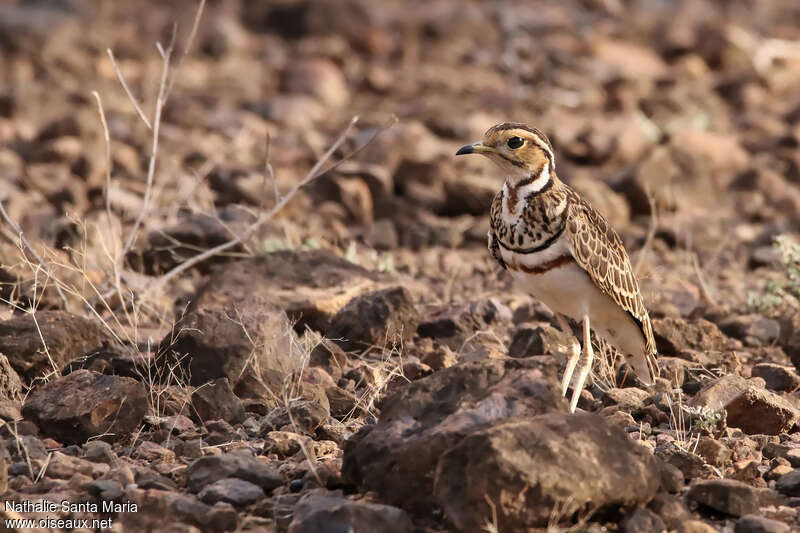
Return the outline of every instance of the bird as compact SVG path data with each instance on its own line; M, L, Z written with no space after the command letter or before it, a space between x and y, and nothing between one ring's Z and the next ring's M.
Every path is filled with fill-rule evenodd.
M481 141L461 147L455 155L479 154L487 157L501 168L505 182L493 199L490 210L489 251L494 260L533 296L552 310L561 329L568 335L574 335L567 318L574 320L582 326L582 349L573 341L561 383L562 396L566 396L576 368L580 364L569 407L570 412L574 412L592 366L594 354L591 342L591 330L619 349L641 383L650 387L658 375L657 351L651 322L628 255L619 236L602 214L557 176L553 146L544 133L523 123L505 122L488 128Z

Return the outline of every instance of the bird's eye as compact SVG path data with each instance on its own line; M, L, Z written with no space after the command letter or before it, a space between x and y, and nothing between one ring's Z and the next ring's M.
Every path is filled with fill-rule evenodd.
M508 147L512 149L517 149L521 147L524 143L524 139L520 137L516 136L509 138L507 142Z

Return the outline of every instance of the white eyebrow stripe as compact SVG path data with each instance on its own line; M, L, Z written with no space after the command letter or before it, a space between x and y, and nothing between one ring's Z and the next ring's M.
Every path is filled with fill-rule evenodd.
M555 159L552 150L546 141L545 141L538 135L529 130L518 128L516 128L508 131L512 136L518 136L524 139L530 139L539 148L548 154L551 168L553 171L555 167Z

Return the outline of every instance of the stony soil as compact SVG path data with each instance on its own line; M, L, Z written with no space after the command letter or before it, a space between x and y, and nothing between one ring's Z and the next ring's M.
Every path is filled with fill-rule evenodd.
M188 50L196 2L12 1L0 4L0 194L5 212L0 239L0 488L3 502L59 502L56 512L1 506L2 518L109 519L114 531L465 532L577 531L774 533L800 531L800 252L792 247L800 220L800 5L782 0L600 0L469 2L454 0L209 0ZM484 249L489 201L502 182L486 160L452 157L457 148L503 119L530 122L549 134L555 147L558 173L609 218L630 251L657 334L662 376L652 388L641 388L606 346L574 415L558 391L566 341L548 310L516 287ZM343 159L273 213L275 205L321 160L324 168ZM202 251L233 240L224 252L178 272L171 270ZM152 132L123 90L106 49L112 49L116 63ZM166 56L174 22L178 23L166 84L157 42ZM324 154L355 114L361 117L329 159ZM160 86L169 90L162 114L155 113ZM98 101L111 139L106 145Z

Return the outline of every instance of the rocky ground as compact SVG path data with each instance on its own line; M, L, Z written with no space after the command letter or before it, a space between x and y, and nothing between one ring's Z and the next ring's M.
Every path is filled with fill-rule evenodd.
M92 530L102 518L116 531L464 532L575 531L777 533L800 530L800 245L800 5L779 0L571 0L560 2L418 0L209 0L193 33L196 2L12 1L0 4L0 181L3 215L0 268L0 484L3 518L48 519L48 529ZM488 161L452 157L457 148L504 119L530 122L549 134L555 147L558 173L610 219L629 249L654 324L662 376L652 388L641 388L606 345L574 415L558 392L565 342L548 310L523 292L490 259L485 248L489 200L501 184ZM217 245L220 251L200 262L189 259ZM59 503L57 510L32 508L45 500Z

